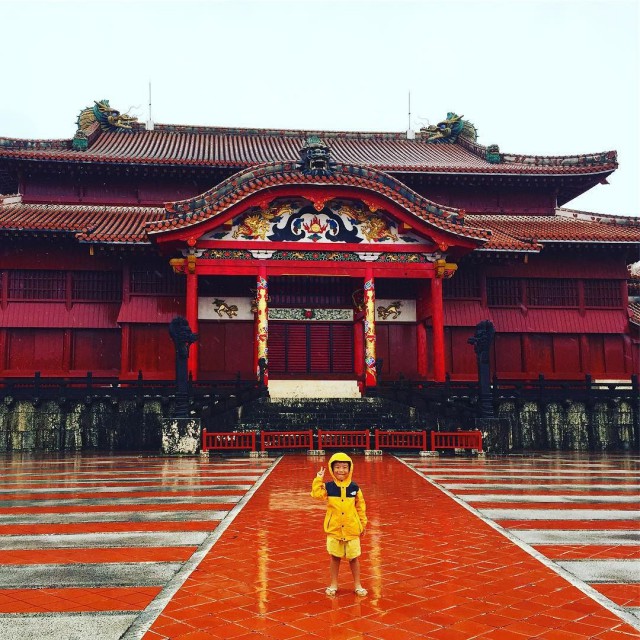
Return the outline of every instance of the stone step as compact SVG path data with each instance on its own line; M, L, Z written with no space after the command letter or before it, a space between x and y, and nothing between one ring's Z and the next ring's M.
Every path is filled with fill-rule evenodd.
M289 399L328 398L361 398L361 394L356 380L276 380L270 379L268 385L270 398Z

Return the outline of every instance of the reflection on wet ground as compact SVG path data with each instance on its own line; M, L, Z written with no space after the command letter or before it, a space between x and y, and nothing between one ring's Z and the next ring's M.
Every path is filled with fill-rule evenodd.
M370 523L363 541L362 571L368 597L354 595L348 568L342 566L338 596L327 598L328 562L322 525L325 508L308 494L320 460L289 454L280 459L117 456L5 457L0 492L0 637L9 639L41 638L43 627L51 640L138 638L195 640L204 638L271 639L300 638L371 639L455 638L640 638L640 466L638 457L558 455L504 458L355 457L355 478L365 495Z

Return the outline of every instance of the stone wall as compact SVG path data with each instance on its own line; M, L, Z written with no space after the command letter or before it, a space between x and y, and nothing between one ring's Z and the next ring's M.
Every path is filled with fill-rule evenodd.
M569 401L545 403L503 400L496 407L496 419L482 426L473 418L474 408L467 401L417 406L412 428L448 430L480 428L486 432L485 442L488 453L502 453L534 451L639 451L638 417L640 401L614 399L606 402L584 403ZM155 399L121 400L111 399L88 402L62 401L31 402L5 399L0 405L0 452L111 451L162 451L162 419L172 416L172 403ZM230 430L239 423L240 410L234 408L217 415L199 416L197 410L193 418L204 417L204 428L218 427Z
M161 444L161 420L167 408L157 401L111 401L107 400L88 403L50 401L38 403L19 401L0 403L0 451L26 452L31 451L53 452L58 451L122 450L133 451L138 450L159 451Z

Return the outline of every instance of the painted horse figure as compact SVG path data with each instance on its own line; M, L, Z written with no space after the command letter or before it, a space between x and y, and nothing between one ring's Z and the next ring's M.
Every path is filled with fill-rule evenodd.
M377 309L378 315L380 319L386 320L389 316L393 316L393 319L397 319L401 313L402 301L396 300L386 307L380 306Z
M214 299L213 303L211 303L215 306L214 310L221 318L225 313L229 319L237 316L238 311L238 307L235 305L227 305L225 300L218 299Z

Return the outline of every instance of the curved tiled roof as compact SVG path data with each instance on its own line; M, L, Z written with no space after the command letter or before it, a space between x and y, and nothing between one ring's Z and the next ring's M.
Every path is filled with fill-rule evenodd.
M32 233L71 234L83 242L115 244L150 244L147 233L149 227L155 227L167 219L167 210L157 207L37 204L21 203L19 196L0 200L0 233ZM603 216L611 222L591 221L580 218L568 219L564 215L544 216L465 215L463 226L445 222L447 229L458 233L462 230L471 237L478 234L486 238L488 229L492 235L478 250L486 251L539 252L544 244L555 242L614 243L640 243L640 219Z
M585 216L580 217L568 216L559 210L554 216L495 215L467 215L465 219L469 225L482 227L493 231L492 240L482 248L489 250L500 250L507 247L496 246L501 234L522 242L543 244L556 243L640 243L640 219L608 216L601 216L597 219L590 219Z
M116 206L34 204L25 204L21 202L11 202L0 205L0 230L4 232L45 232L53 234L67 233L73 234L80 240L90 242L149 244L144 227L146 223L162 217L166 214L163 208Z
M300 169L293 163L272 163L253 167L235 174L204 194L191 199L165 204L169 215L164 219L148 224L149 233L157 233L187 227L215 217L237 203L247 199L251 195L270 187L294 185L303 187L332 186L354 187L367 190L383 196L420 218L429 225L461 237L483 242L492 234L481 227L466 227L461 211L452 208L446 209L428 200L388 174L362 166L334 164L330 173L308 173Z
M501 161L497 163L486 161L486 147L467 141L450 144L430 144L425 142L419 132L414 139L408 139L405 133L385 132L373 133L355 132L305 131L157 125L150 131L138 124L130 131L97 132L91 135L87 150L73 150L71 140L16 140L0 137L0 157L71 162L81 162L222 167L240 169L262 163L295 161L308 135L318 136L330 145L333 159L344 164L359 164L390 172L454 172L458 173L551 175L611 173L617 166L617 156L615 151L573 156L530 156L519 154L501 154Z

